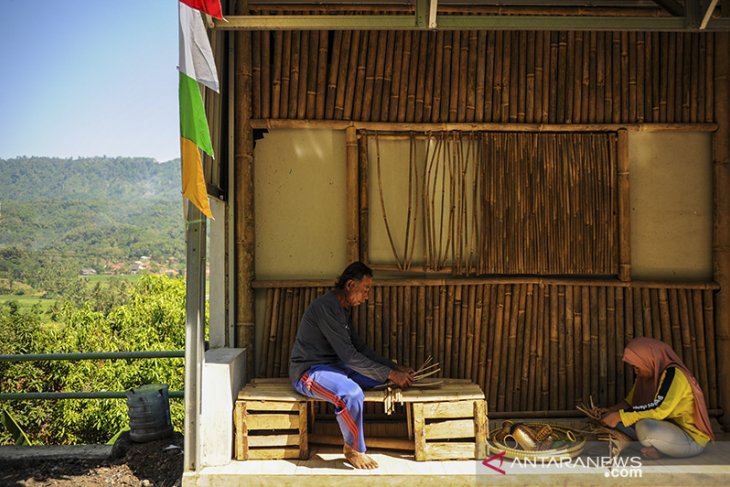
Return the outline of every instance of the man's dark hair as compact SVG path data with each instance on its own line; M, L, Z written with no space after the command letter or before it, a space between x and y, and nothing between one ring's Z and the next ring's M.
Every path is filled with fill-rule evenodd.
M349 280L360 281L366 276L373 277L373 272L368 266L361 262L357 261L349 265L343 272L337 280L335 284L335 288L344 289L346 284Z

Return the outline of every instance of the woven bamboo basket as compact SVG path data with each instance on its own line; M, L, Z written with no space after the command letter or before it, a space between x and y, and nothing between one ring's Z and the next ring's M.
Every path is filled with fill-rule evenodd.
M586 438L582 435L571 430L555 426L551 424L552 432L558 437L556 441L563 441L566 443L557 448L532 451L525 450L517 446L513 447L504 443L510 443L505 441L498 441L495 437L499 430L492 431L488 438L488 454L505 452L505 458L524 460L544 460L566 458L574 458L580 455L584 450L586 443ZM547 423L521 423L538 429Z

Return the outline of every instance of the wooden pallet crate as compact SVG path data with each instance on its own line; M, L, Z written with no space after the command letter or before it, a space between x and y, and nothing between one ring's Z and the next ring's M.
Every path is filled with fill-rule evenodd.
M415 444L415 457L416 461L459 459L478 459L486 457L486 441L488 430L488 422L486 401L482 399L429 402L413 402L413 429Z
M263 459L290 459L295 458L304 459L308 458L307 400L279 401L248 399L239 399L235 405L234 416L236 434L235 455L236 460Z

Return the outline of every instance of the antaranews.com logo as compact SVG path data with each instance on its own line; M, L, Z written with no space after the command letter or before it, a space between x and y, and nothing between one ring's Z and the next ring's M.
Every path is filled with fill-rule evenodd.
M641 478L643 474L642 469L642 460L640 456L621 456L614 458L607 456L581 456L573 458L566 456L561 456L530 458L505 458L506 452L502 451L491 455L480 463L478 470L480 475L503 475L525 473L533 469L537 469L542 473L566 473L573 472L602 474L606 478L624 479L629 478Z

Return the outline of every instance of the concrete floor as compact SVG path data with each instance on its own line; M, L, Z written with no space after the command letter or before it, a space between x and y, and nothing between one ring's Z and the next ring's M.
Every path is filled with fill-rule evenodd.
M568 463L546 462L541 465L504 459L501 469L504 474L485 466L479 460L415 462L412 454L389 451L372 450L370 454L381 464L377 470L357 471L346 464L340 451L332 447L313 447L309 460L264 460L234 461L225 466L205 468L198 472L184 474L183 487L209 487L243 485L250 486L262 486L267 485L290 486L399 485L431 485L441 487L455 485L569 485L684 486L688 485L719 486L730 486L730 441L719 441L709 445L703 455L687 459L664 458L652 461L641 459L635 449L623 452L620 461L625 466L609 469L600 463L607 460L606 443L589 444L583 455ZM500 463L496 458L490 463L499 469Z

